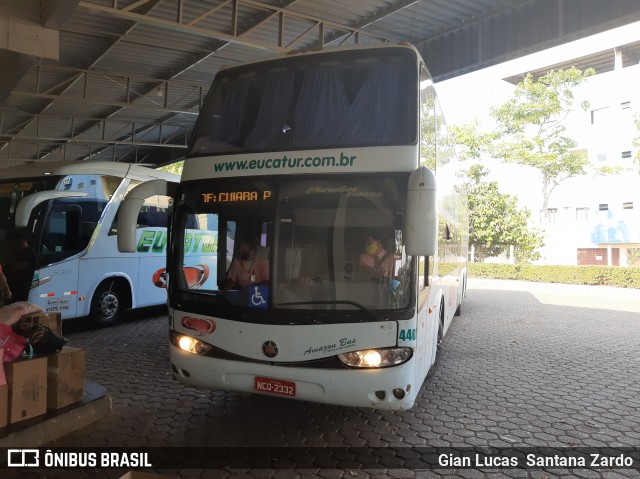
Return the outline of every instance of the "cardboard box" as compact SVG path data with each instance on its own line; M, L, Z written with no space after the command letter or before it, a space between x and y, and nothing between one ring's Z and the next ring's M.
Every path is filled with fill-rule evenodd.
M65 347L58 353L47 355L48 364L47 377L47 409L58 409L82 400L84 388L85 368L85 350L81 348Z
M62 321L60 312L41 312L37 313L34 313L22 316L19 322L24 322L31 325L40 324L49 327L50 330L55 333L59 336L62 336Z
M0 386L0 428L5 427L8 423L8 384L4 384Z
M45 414L47 410L47 358L43 356L31 359L23 359L5 363L5 371L9 388L8 415L11 424Z

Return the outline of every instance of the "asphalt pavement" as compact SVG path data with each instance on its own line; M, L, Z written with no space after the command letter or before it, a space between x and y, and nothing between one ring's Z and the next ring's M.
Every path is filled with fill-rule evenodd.
M52 442L46 447L207 448L252 448L248 452L292 450L303 447L311 455L348 448L371 454L404 447L419 452L435 448L499 448L503 450L535 451L539 448L557 448L560 452L584 447L591 451L638 451L640 444L640 296L639 290L470 279L461 317L456 317L446 336L437 369L424 385L413 410L397 412L330 406L264 396L186 388L173 379L168 361L167 318L163 311L137 312L120 325L99 330L84 329L79 321L63 326L70 345L87 349L87 378L107 388L112 401L111 415ZM533 478L560 477L601 478L638 477L640 461L635 460L635 468L547 467L442 468L386 467L382 463L371 467L335 468L329 463L304 459L280 469L267 459L262 467L205 468L186 463L180 468L155 470L174 478L377 478L452 477ZM18 477L77 478L119 478L127 469L83 468L12 472ZM168 453L182 449L162 449ZM193 449L205 454L207 449Z

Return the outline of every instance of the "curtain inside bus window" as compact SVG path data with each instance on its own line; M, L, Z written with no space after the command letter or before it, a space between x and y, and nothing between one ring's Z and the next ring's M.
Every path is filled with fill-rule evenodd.
M225 70L218 73L195 126L187 157L235 153L243 151L273 151L293 149L352 147L384 145L406 145L415 143L417 136L418 100L418 82L415 53L405 49L378 49L368 52L345 52L285 58Z
M398 114L403 103L399 99L403 94L400 88L399 79L399 68L394 63L377 67L364 83L357 94L348 112L345 124L346 130L343 137L344 143L352 144L381 143L387 142L397 137L396 132L401 128L405 128L405 121Z
M268 76L261 100L255 124L251 132L244 141L244 147L248 149L260 149L285 143L289 136L291 127L290 109L293 93L293 86L295 78L291 71L274 73Z
M239 145L242 139L242 130L245 125L245 119L247 108L247 104L250 97L249 92L251 84L251 79L244 77L239 77L236 84L227 84L224 107L221 111L213 111L211 121L217 121L221 123L220 130L222 134L218 141L231 145Z
M300 93L297 99L292 132L292 146L335 144L343 130L344 126L342 120L349 106L347 95L339 73L321 66L305 73Z
M219 150L224 151L238 149L251 125L247 125L248 111L250 107L250 93L253 80L250 75L242 75L238 77L226 78L213 86L211 91L207 97L208 101L203 107L199 120L199 127L194 133L194 141L191 151L195 154L210 152Z

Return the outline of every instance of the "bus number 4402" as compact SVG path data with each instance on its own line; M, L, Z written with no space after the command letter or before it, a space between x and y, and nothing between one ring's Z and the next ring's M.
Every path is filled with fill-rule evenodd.
M412 341L416 340L416 329L401 329L399 335L399 341Z

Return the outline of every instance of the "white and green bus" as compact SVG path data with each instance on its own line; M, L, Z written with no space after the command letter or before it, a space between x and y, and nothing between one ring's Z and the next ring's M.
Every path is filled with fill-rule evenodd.
M112 162L36 162L32 164L0 169L0 239L5 240L15 227L25 231L36 260L33 282L28 300L48 312L59 311L63 319L89 316L97 325L105 325L119 320L127 308L147 307L166 303L165 271L166 265L167 225L171 200L167 197L157 196L147 198L136 220L136 255L122 255L117 248L117 227L119 207L125 194L134 187L150 180L161 179L176 184L181 177L142 166ZM5 256L11 253L4 244L1 249Z
M160 181L148 183L122 205L132 219L147 195L170 193L174 200L169 254L170 358L174 376L186 386L256 393L339 405L394 409L410 409L436 359L438 346L464 298L467 270L467 213L456 160L428 70L416 49L408 45L383 44L375 46L355 46L278 56L221 70L216 76L195 127L179 186ZM252 241L261 260L268 262L268 280L251 273L249 283L229 289L233 259L245 241ZM216 238L208 253L196 261L211 272L206 283L193 280L194 231ZM135 251L134 220L118 231L121 251ZM370 236L378 237L376 247L365 252ZM254 262L246 259L237 264L250 270Z

